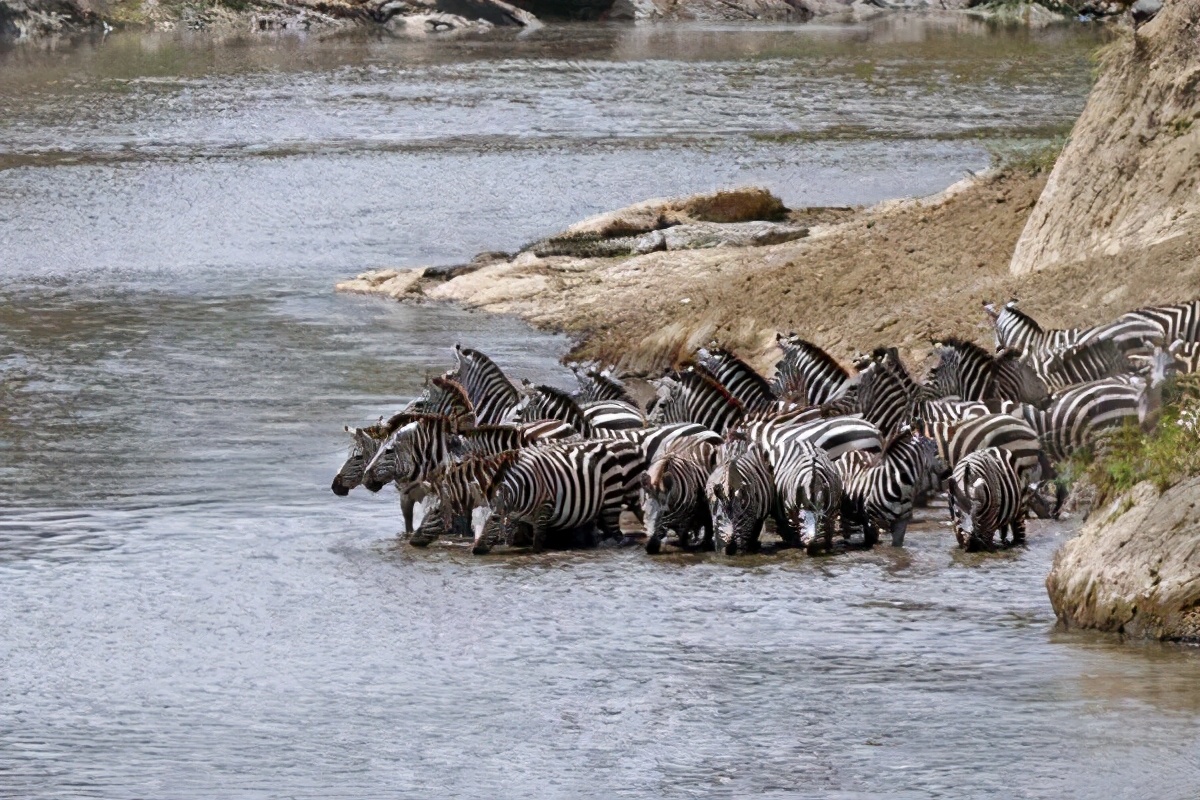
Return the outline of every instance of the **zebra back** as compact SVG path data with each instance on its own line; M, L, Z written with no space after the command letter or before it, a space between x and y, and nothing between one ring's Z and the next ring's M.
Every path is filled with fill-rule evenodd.
M765 411L774 407L776 399L771 384L756 371L742 360L727 350L715 347L711 349L702 348L697 352L696 361L700 368L704 369L734 397L739 401L747 412Z
M970 549L974 543L991 550L995 532L1007 525L1012 525L1021 530L1026 512L1025 502L1028 483L1020 469L1015 456L1011 451L1000 448L987 448L969 454L955 468L949 482L950 508L959 544Z
M744 407L718 382L705 372L689 368L680 372L676 372L664 378L659 391L667 395L658 402L651 416L651 422L658 423L695 422L719 434L724 434L729 427L739 421L745 415Z
M1033 360L1033 366L1039 377L1051 390L1057 391L1075 385L1111 377L1132 371L1129 363L1119 350L1115 342L1108 339L1093 339L1051 351Z
M797 426L777 429L769 443L768 454L780 459L794 443L807 442L823 450L831 461L837 461L845 455L855 451L878 453L882 448L882 434L878 428L866 420L855 417L836 417L816 420Z
M646 427L647 422L645 417L635 405L619 400L599 400L579 405L588 429L594 434L600 429L615 430L641 429Z
M1178 340L1186 342L1200 342L1200 299L1185 303L1173 305L1143 307L1123 316L1143 319L1155 325L1162 333L1164 343L1172 343Z
M583 411L572 397L566 392L551 386L526 384L524 397L519 408L518 416L519 422L526 423L542 420L557 420L568 424L585 437L590 436L591 428Z
M619 401L637 407L637 403L629 393L624 384L614 377L610 370L598 370L591 366L572 364L571 369L579 384L579 389L577 395L578 402L585 404L598 401Z
M464 389L474 409L476 422L481 425L503 423L509 412L520 402L520 395L516 388L499 367L487 356L479 351L455 344L456 369L446 374L447 378L457 381Z
M451 452L456 458L493 455L504 451L517 449L544 441L572 438L578 435L577 431L569 424L556 420L541 420L518 425L509 424L482 426L460 432L451 438L450 446Z
M931 369L925 384L932 390L934 396L941 398L953 396L965 401L980 401L990 398L996 371L995 358L975 343L953 337L934 343L939 362Z
M1103 431L1138 419L1138 405L1145 388L1115 379L1108 379L1078 386L1057 397L1045 410L1026 409L1026 419L1039 435L1042 446L1049 458L1059 461L1069 458L1077 450L1092 445Z
M1005 349L1018 353L1024 359L1045 349L1054 349L1077 343L1083 334L1077 329L1056 329L1046 330L1031 317L1016 308L1017 300L1009 300L998 313L991 305L985 305L994 323L997 349Z
M820 405L841 398L850 387L853 381L850 375L836 360L820 347L793 334L786 336L780 333L776 335L776 340L784 355L777 363L772 392L778 397L802 399L804 405Z

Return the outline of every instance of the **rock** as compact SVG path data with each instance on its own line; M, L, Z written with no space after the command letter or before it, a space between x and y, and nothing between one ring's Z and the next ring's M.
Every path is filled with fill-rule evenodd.
M781 200L764 188L749 187L677 198L660 198L643 201L617 210L592 216L572 225L552 238L568 238L588 235L598 238L608 238L637 235L688 222L740 222L756 220L779 220L788 213Z
M1132 18L1135 24L1140 26L1151 19L1158 14L1163 5L1162 0L1137 0L1130 9Z
M1095 511L1079 535L1066 543L1057 553L1045 585L1059 621L1068 628L1087 628L1122 633L1128 636L1175 640L1200 641L1200 478L1192 478L1161 493L1150 483L1142 483L1112 504L1107 512Z
M642 21L654 19L660 19L666 16L665 8L661 8L653 0L615 0L604 16L607 20L620 21Z
M1200 0L1179 0L1165 5L1152 22L1114 45L1105 54L1103 70L1018 241L1009 267L1014 276L1103 256L1118 256L1131 265L1150 255L1151 248L1166 241L1200 233L1200 79L1200 52L1196 31L1200 29Z
M676 226L651 233L649 237L661 237L662 248L634 248L639 252L650 252L654 249L679 250L700 249L715 247L741 247L777 244L806 237L809 233L808 228L770 222L723 223L695 223Z
M415 292L421 279L425 276L426 268L418 268L406 270L387 269L365 272L350 280L335 284L335 290L342 292L382 295L398 299Z

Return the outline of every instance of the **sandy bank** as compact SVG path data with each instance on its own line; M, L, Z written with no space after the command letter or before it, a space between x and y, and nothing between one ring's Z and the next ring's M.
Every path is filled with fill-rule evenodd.
M808 237L776 245L651 252L643 255L604 258L540 257L526 252L511 260L496 260L471 273L442 281L440 276L414 281L395 297L456 302L492 312L515 314L538 326L570 333L578 343L572 356L601 359L632 371L653 371L668 365L697 344L716 338L764 367L775 360L774 331L797 331L842 358L877 345L898 344L916 361L927 355L929 338L954 334L989 342L991 334L981 303L1016 296L1030 313L1052 325L1092 324L1136 305L1191 296L1200 282L1200 237L1179 237L1138 254L1134 262L1103 256L1046 273L1014 277L1007 269L1014 246L1045 183L1045 176L1013 172L966 180L931 198L893 202L848 212L825 209L792 213L790 223L808 223Z

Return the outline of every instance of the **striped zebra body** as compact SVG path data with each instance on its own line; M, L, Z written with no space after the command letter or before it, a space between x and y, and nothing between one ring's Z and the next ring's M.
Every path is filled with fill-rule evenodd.
M709 349L702 348L697 352L696 363L704 370L741 404L748 413L761 412L774 408L776 400L771 384L749 365L728 351L719 348Z
M994 534L1000 531L1002 543L1010 530L1015 545L1024 542L1027 510L1028 485L1011 451L999 448L987 448L969 454L956 466L950 480L949 507L959 545L968 550L994 549Z
M1042 443L1037 430L1025 420L1008 414L990 414L948 424L932 424L925 426L924 433L935 442L940 456L950 470L971 453L990 448L1000 448L1012 453L1019 471L1027 484L1033 484L1042 479L1043 461L1041 454Z
M712 547L713 534L711 513L705 491L706 482L715 467L718 445L703 438L683 436L665 443L657 449L641 480L643 519L647 535L646 551L652 554L658 553L667 531L674 531L683 547Z
M744 417L745 410L741 403L707 373L689 368L683 371L670 374L659 381L658 386L659 397L649 417L650 423L657 424L688 422L697 423L719 434L724 434L726 430Z
M1178 374L1189 374L1200 371L1200 342L1175 340L1169 351L1172 357L1171 371Z
M448 377L433 377L421 397L416 398L405 407L404 412L429 415L445 416L457 419L463 427L475 424L476 419L473 406L465 388L458 382Z
M990 304L985 306L994 323L996 344L997 348L1014 352L1024 359L1044 351L1048 351L1076 344L1081 340L1083 332L1078 329L1058 329L1044 330L1036 321L1016 308L1016 301L1012 299L998 313Z
M489 494L489 516L498 528L511 536L521 525L530 527L533 549L542 548L550 535L597 527L603 538L620 536L619 519L623 501L630 493L631 485L636 490L641 451L632 443L621 441L584 441L550 445L518 451L514 459L495 474ZM480 519L476 527L475 554L487 553L493 544L483 535L488 520Z
M621 430L599 430L595 432L595 438L602 439L629 441L638 446L643 455L643 468L647 468L661 449L669 447L676 441L683 439L703 441L718 447L722 441L721 437L703 426L695 423L673 423L646 428Z
M775 513L779 536L788 543L805 547L811 556L821 549L832 551L834 530L840 513L842 498L842 485L837 469L824 450L809 441L797 441L776 459L773 470L777 508Z
M432 496L421 524L409 539L412 546L426 546L443 535L471 536L471 516L475 508L483 504L497 472L516 459L516 449L482 456L469 456L432 476L430 480Z
M451 438L449 445L452 455L456 458L493 455L508 450L514 450L544 442L575 438L579 435L572 426L558 420L550 419L515 425L495 425L483 426L460 432Z
M546 420L557 420L570 424L581 436L590 437L591 429L583 412L573 397L566 391L546 385L536 385L525 383L523 396L514 413L518 422L525 423Z
M1057 392L1077 385L1120 375L1131 371L1130 364L1114 342L1104 339L1092 339L1040 354L1030 362L1038 376L1051 391Z
M1042 406L1049 400L1047 388L1032 368L1018 359L1015 353L1007 351L994 355L972 342L956 338L948 338L935 345L939 358L926 383L938 397L956 397L966 401L1008 400Z
M902 546L907 526L911 519L915 495L929 484L931 472L940 471L935 446L930 440L916 434L906 427L891 438L871 465L853 475L844 487L842 510L843 527L850 522L861 525L867 547L876 544L881 531L890 531L893 546Z
M1142 319L1153 324L1161 331L1164 343L1172 343L1178 340L1186 342L1200 342L1200 300L1194 300L1188 303L1164 306L1145 307L1128 313L1124 317Z
M1077 450L1092 445L1103 431L1139 419L1139 402L1145 390L1143 386L1131 384L1118 380L1104 380L1076 387L1059 396L1044 411L1026 407L1026 420L1037 433L1044 451L1052 461L1061 461L1070 458Z
M772 383L773 392L778 398L791 399L802 405L820 405L842 398L850 389L855 381L840 364L821 348L795 335L777 334L776 340L784 355L776 365L775 377Z
M882 449L882 436L878 428L860 417L833 417L778 429L763 442L773 463L794 443L806 442L821 448L832 461L836 462L848 453L859 451L877 453Z
M476 423L482 425L498 424L505 421L511 411L520 402L520 393L499 367L487 356L481 352L455 345L456 368L445 376L455 381L463 387L474 409Z
M765 454L757 444L742 438L730 438L719 448L716 466L704 486L712 519L715 549L728 555L757 551L764 522L771 513L774 502L774 480Z
M602 430L619 430L642 429L646 427L647 420L637 407L627 402L618 400L598 400L580 405L585 422L592 434Z
M1155 321L1133 314L1125 314L1116 320L1084 330L1081 334L1080 344L1103 341L1109 341L1122 356L1149 355L1155 347L1161 347L1174 339L1164 339L1165 333L1162 327Z

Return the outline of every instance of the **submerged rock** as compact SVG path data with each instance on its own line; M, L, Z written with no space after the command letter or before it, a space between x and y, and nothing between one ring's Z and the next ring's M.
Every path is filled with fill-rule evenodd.
M1059 621L1069 628L1086 628L1122 633L1130 636L1174 640L1200 641L1200 478L1192 478L1161 493L1150 483L1142 483L1114 503L1107 515L1096 511L1077 537L1067 542L1057 553L1045 585Z

